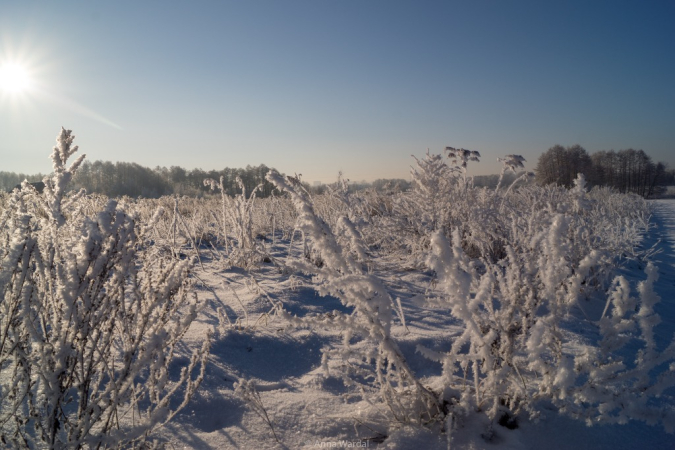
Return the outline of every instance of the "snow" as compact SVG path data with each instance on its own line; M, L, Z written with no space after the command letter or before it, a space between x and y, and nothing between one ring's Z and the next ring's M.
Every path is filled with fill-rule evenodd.
M322 364L322 350L339 347L344 337L337 330L290 328L285 320L270 313L274 302L281 302L285 310L299 317L314 314L332 315L352 312L335 297L320 297L314 289L306 287L310 279L281 273L273 264L264 264L261 269L249 272L237 269L223 270L213 261L204 260L204 270L196 272L203 284L197 294L205 306L185 337L186 348L199 346L207 330L216 329L205 378L195 397L158 435L171 448L203 449L248 448L292 449L303 448L470 449L635 449L675 449L675 436L641 422L631 421L624 425L587 426L582 422L561 416L554 408L546 409L537 422L519 417L516 430L495 423L491 427L485 414L469 416L456 423L450 439L437 428L393 424L385 415L386 406L369 403L354 386L346 386L342 379L327 375ZM416 352L419 345L439 355L447 351L462 330L444 307L424 300L430 281L427 274L399 269L383 264L373 269L394 299L399 298L406 325L396 316L391 331L415 376L432 383L442 375L442 365ZM643 243L644 249L654 245L661 251L653 257L659 276L653 291L662 298L655 308L662 321L655 329L656 350L663 350L675 334L675 200L655 200L653 226ZM639 261L631 261L619 270L634 289L645 277L645 265ZM235 392L235 384L250 379L258 394L259 404L253 406ZM273 255L288 252L287 242L278 239L270 250ZM237 326L221 327L217 312L219 307ZM661 400L665 404L674 404L672 388ZM583 336L585 329L583 325L567 327ZM598 311L584 311L599 318L603 311L601 306ZM562 371L556 375L562 379L567 375Z

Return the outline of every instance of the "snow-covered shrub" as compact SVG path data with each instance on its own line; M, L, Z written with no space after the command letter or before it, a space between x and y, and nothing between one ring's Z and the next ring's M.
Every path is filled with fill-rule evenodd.
M266 177L279 189L289 194L298 212L297 226L302 230L312 251L317 253L323 264L318 265L304 258L287 261L288 266L298 271L313 275L315 288L320 295L329 295L339 298L344 305L353 309L353 313L348 314L335 311L329 315L324 314L299 318L284 313L280 314L298 327L326 327L340 330L343 334L343 348L325 350L323 356L324 367L328 370L329 361L341 361L343 365L342 372L348 385L361 383L377 387L381 401L386 404L395 420L403 422L425 422L436 419L441 410L431 392L420 383L412 372L391 333L394 304L383 283L374 275L365 273L362 266L352 255L360 255L357 233L353 233L353 225L347 217L339 219L343 232L350 234L351 245L340 246L333 231L315 212L307 191L292 177L285 178L271 170Z
M221 208L223 232L227 240L227 235L234 234L234 239L228 261L230 265L248 268L257 266L265 257L264 248L256 241L253 226L253 218L252 211L255 204L256 194L261 185L255 187L248 198L246 194L246 189L241 179L237 177L236 181L242 191L239 195L233 198L227 194L223 185L223 177L217 182L211 179L205 179L204 184L213 190L219 189L221 193Z
M311 196L317 215L323 219L328 225L334 228L342 217L346 217L359 228L367 223L370 208L364 191L351 192L349 188L349 180L344 178L340 172L335 183L326 185L324 194L316 196Z
M620 257L641 258L648 249L640 249L644 234L650 227L650 218L652 213L649 203L643 197L633 194L622 194L610 188L604 187L595 187L586 194L587 207L581 216L590 225L597 231L593 237L596 243L609 252Z
M7 203L9 199L9 195L7 193L0 191L0 215L5 210Z
M5 445L24 448L115 448L143 441L158 427L170 420L187 402L200 384L208 351L208 341L177 369L176 347L198 312L196 299L190 295L189 262L155 258L142 251L148 237L135 220L111 200L93 215L85 214L96 200L79 193L70 197L65 194L68 182L84 157L67 167L67 159L77 151L71 131L62 129L53 152L54 176L45 179L45 191L41 195L27 186L12 193L0 220L0 439ZM201 373L195 377L196 366L201 366Z
M412 268L422 268L429 249L431 232L441 229L459 229L462 237L462 246L473 256L489 256L493 261L503 256L503 246L509 226L508 217L500 216L499 207L504 196L510 194L484 188L474 188L466 172L469 161L479 161L479 152L447 147L449 162L440 155L427 153L423 159L414 158L416 163L411 172L412 188L406 192L393 194L388 202L391 206L374 217L372 222L377 231L369 230L364 232L369 238L369 242L373 242L372 236L380 236L380 247L402 259ZM504 159L506 165L518 168L517 163L522 164L522 156L508 155Z
M148 248L160 257L170 255L174 257L183 258L189 255L198 259L206 252L219 260L221 255L217 250L224 241L217 215L213 212L218 210L218 202L214 199L199 199L188 197L166 196L156 199L132 199L127 197L118 199L120 206L126 211L137 216L139 223L152 224L148 229L149 237L152 245Z
M455 228L460 229L464 245L471 254L476 256L491 252L494 242L499 242L499 231L501 227L495 206L496 199L493 191L474 188L467 177L466 168L469 161L478 161L478 152L447 147L448 155L451 159L449 164L439 155L427 153L423 159L415 158L416 166L411 169L412 187L409 191L393 196L391 214L377 219L377 223L391 240L387 247L397 249L400 258L404 259L409 267L422 268L430 245L430 234L437 230Z
M417 168L411 168L411 176L413 188L411 201L418 207L417 215L423 228L418 231L425 236L429 231L435 231L445 224L448 212L448 207L451 197L452 188L455 181L452 169L443 160L441 155L430 154L429 151L422 160L415 158Z
M444 161L442 155L430 154L428 151L424 158L420 159L414 157L416 164L411 170L412 190L394 196L391 201L391 210L380 210L380 215L375 218L374 224L379 230L373 234L380 234L378 245L391 253L396 253L409 267L416 268L423 266L424 256L429 247L429 234L441 227L448 221L451 208L454 204L453 192L457 183L457 175Z
M573 223L568 228L572 248L571 256L577 264L585 255L586 249L590 248L610 254L635 257L642 233L648 224L649 210L644 201L597 189L588 192L581 178L571 190L556 186L536 186L525 182L533 175L524 170L524 158L519 155L507 155L499 160L503 163L502 175L508 171L518 173L517 178L507 187L501 187L501 177L497 189L475 188L466 177L466 164L479 158L471 152L449 148L450 164L439 155L427 154L424 159L416 159L416 164L411 172L412 190L393 194L387 201L389 207L374 209L378 212L368 218L368 226L359 228L367 243L405 263L410 268L422 268L428 252L431 233L440 229L459 230L464 251L473 258L485 258L494 263L505 257L505 248L507 244L519 251L525 251L536 234L551 224L556 214L569 214Z
M273 194L268 197L256 199L256 205L253 211L253 216L254 232L257 236L269 234L273 245L276 244L278 234L283 240L290 239L293 232L296 215L295 210L289 200L285 196L281 196Z
M541 231L528 252L519 253L507 245L507 256L498 263L471 261L462 248L459 232L455 229L450 243L441 231L434 234L432 240L433 251L428 260L429 267L437 274L441 297L463 329L448 352L442 354L420 346L417 351L443 364L443 378L437 388L441 394L440 401L449 403L449 413L460 416L483 410L492 420L505 411L514 416L524 411L535 417L544 403L555 405L560 412L593 423L624 423L628 420L641 420L651 424L661 423L671 433L675 425L675 411L654 404L654 399L675 384L675 340L662 352L657 353L652 328L660 321L653 308L659 297L652 290L658 272L651 263L646 270L648 279L639 285L640 300L631 297L628 282L620 277L615 280L603 316L597 323L599 341L585 343L583 352L574 353L570 348L564 324L573 308L579 305L585 284L591 278L593 268L603 264L603 253L590 249L577 264L569 236L570 216L557 214L548 228ZM628 348L638 339L643 346L635 353Z

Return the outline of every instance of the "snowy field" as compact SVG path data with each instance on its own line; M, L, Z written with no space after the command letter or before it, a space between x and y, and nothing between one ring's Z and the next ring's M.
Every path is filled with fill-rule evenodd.
M174 448L217 449L230 448L350 448L359 447L397 449L615 449L675 449L675 436L665 433L662 427L632 421L625 425L597 425L589 428L582 422L560 416L553 408L536 423L520 418L516 430L496 425L489 440L485 439L486 419L479 417L456 428L449 444L445 434L411 426L391 426L383 405L371 404L355 395L338 378L326 377L321 366L321 348L340 345L340 333L288 329L282 320L258 321L270 308L270 302L252 288L252 277L273 298L294 314L301 316L310 313L329 314L334 310L346 310L337 299L318 297L313 289L302 288L302 281L294 281L280 274L270 263L251 275L238 270L219 271L207 265L203 281L218 292L218 301L207 291L199 292L210 304L190 331L191 338L198 340L205 330L218 325L216 309L221 307L234 317L244 317L244 307L248 315L240 330L229 330L219 334L211 350L210 363L204 383L196 397L161 434ZM429 306L422 300L429 285L428 275L411 272L399 272L380 267L375 271L385 281L393 296L401 298L407 327L399 323L393 332L414 372L422 378L431 380L441 374L441 364L431 362L414 351L419 343L435 349L448 349L447 330L455 326L445 308ZM658 200L654 202L653 226L642 245L646 248L656 244L660 252L653 258L659 269L659 278L654 288L662 300L657 309L663 322L657 328L657 340L661 349L671 340L675 331L675 200ZM234 393L233 382L242 377L254 381L266 412L277 436L277 442L269 424ZM633 285L644 279L643 265L634 261L619 270ZM220 285L224 279L237 292L239 300ZM285 252L286 242L272 248L272 254ZM673 405L672 392L663 403Z
M449 148L448 159L428 153L411 172L413 189L351 192L341 179L322 195L312 195L297 178L267 173L279 193L263 200L243 191L234 197L225 194L223 179L207 181L216 195L208 198L115 199L66 191L68 183L83 158L68 166L65 161L76 151L70 131L61 130L52 156L54 171L41 194L27 184L0 200L0 442L14 448L144 448L152 442L168 449L274 448L501 449L673 449L675 365L675 200L649 201L603 188L588 190L581 174L572 188L518 184L529 177L518 154L503 157L504 171L516 172L516 182L492 189L474 187L466 172L467 163L478 159L477 153Z

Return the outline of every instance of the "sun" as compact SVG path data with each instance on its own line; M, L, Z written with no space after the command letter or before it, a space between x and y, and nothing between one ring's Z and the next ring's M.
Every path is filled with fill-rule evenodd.
M6 63L0 66L0 90L1 90L7 93L14 94L22 93L30 88L31 84L30 76L27 70L21 65L14 63Z

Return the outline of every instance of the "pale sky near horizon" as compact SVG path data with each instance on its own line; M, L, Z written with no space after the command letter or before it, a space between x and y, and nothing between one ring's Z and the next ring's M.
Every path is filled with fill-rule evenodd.
M675 1L410 1L381 0L303 1L20 1L0 0L0 66L13 61L29 71L33 87L20 94L0 93L0 171L31 173L51 171L49 155L61 125L72 130L87 159L135 162L141 165L211 169L265 164L286 173L302 173L305 181L333 181L341 169L353 181L408 177L413 154L440 153L447 145L481 151L482 160L470 170L476 174L499 172L497 157L512 153L523 154L532 170L539 155L555 144L584 146L588 151L636 148L675 168Z

